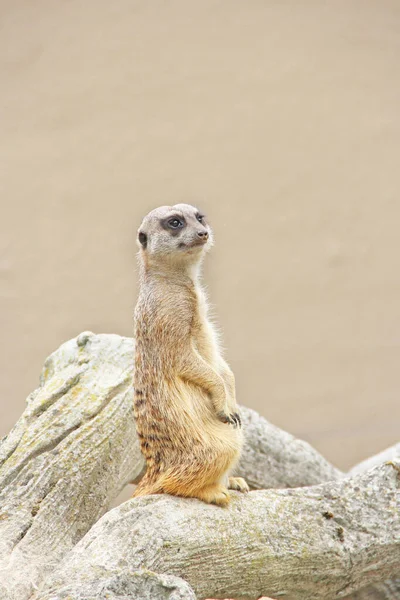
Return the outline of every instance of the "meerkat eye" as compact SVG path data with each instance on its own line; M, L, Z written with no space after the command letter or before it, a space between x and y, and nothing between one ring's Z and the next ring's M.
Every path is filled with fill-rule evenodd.
M204 217L204 215L198 214L196 216L197 220L201 223L203 223Z
M175 218L168 220L168 224L171 228L176 229L182 227L183 225L182 221L176 218Z

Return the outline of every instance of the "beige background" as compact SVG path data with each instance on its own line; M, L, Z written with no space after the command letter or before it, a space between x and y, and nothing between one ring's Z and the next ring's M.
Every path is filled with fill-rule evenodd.
M261 411L269 420L308 440L342 468L399 440L400 334L400 5L397 0L277 1L261 0L115 0L0 0L1 130L0 318L1 330L0 435L6 433L23 410L26 395L36 386L44 358L61 343L85 329L131 335L136 286L134 235L142 216L156 205L185 201L197 204L207 213L215 229L216 245L206 264L205 275L224 335L228 358L236 374L240 401Z

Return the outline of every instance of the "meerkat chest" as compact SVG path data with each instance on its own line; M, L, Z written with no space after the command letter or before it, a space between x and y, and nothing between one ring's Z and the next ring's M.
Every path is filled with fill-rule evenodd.
M202 289L200 287L197 291L197 302L195 324L193 332L195 345L198 351L205 360L210 364L215 364L218 362L219 352L218 338L214 327L208 317L208 308L207 299Z

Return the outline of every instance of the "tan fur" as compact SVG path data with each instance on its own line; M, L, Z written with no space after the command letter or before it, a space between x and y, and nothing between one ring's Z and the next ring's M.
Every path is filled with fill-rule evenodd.
M240 419L236 402L234 375L221 355L215 330L207 315L207 301L199 282L199 266L206 251L212 244L212 232L204 218L199 221L197 208L181 203L173 207L159 207L146 216L139 230L140 293L135 311L135 335L136 341L134 410L137 432L148 469L134 492L134 497L157 493L165 493L196 498L223 506L230 502L227 487L241 491L249 491L244 479L228 477L239 458L243 442ZM175 216L183 226L172 228Z

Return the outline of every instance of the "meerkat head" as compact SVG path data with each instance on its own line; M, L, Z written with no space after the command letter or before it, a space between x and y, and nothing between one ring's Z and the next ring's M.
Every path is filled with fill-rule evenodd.
M206 220L205 216L196 208L187 204L178 204L174 206L162 206L151 211L143 220L138 232L137 242L142 254L144 254L147 264L164 262L171 264L190 265L199 262L206 252L212 246L212 231Z

